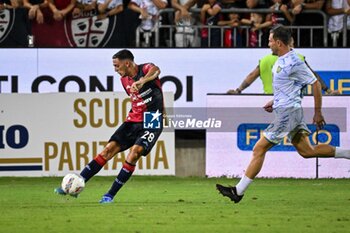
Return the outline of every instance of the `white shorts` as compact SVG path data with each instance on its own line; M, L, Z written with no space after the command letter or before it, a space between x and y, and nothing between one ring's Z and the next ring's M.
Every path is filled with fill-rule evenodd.
M304 120L303 109L300 107L296 108L280 108L274 109L275 117L274 121L264 130L263 134L266 139L272 143L278 144L282 141L285 136L288 136L288 141L291 142L295 135L301 130L305 131L309 134L311 133L306 124Z

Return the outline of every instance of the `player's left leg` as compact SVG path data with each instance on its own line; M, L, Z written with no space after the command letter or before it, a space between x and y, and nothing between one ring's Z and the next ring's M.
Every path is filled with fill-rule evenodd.
M104 195L100 201L100 203L108 203L112 202L114 197L117 193L122 187L129 179L133 173L137 162L142 155L142 153L144 149L143 147L138 145L134 145L130 150L130 152L127 157L124 163L122 168L119 173L112 185L109 191Z
M253 180L260 171L263 165L266 153L269 149L275 145L264 137L261 137L255 145L253 149L253 153L252 158L247 168L245 173L240 180L238 184L234 187L226 187L217 183L216 187L218 191L224 196L228 197L237 204L243 197L244 193L252 182Z
M114 197L117 193L129 179L134 172L137 161L143 156L147 156L157 141L163 129L148 130L143 129L143 124L138 124L134 126L137 137L134 144L131 148L129 153L117 177L113 183L109 191L104 195L100 201L100 203L108 203L112 202Z
M321 144L314 146L311 145L308 135L308 133L303 130L300 130L294 137L292 141L293 146L295 147L297 151L302 157L307 158L311 158L319 156L320 157L334 157L335 153L335 147L329 145L323 144Z
M300 155L305 158L323 157L325 158L330 157L341 158L345 158L350 159L350 150L348 149L344 149L326 144L321 144L313 146L311 144L308 135L309 134L305 134L305 131L301 130L295 136L292 141L293 146L294 146Z

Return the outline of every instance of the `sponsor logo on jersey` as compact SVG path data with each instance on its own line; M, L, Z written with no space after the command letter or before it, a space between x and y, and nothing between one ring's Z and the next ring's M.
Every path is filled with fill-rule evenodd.
M140 94L141 99L142 98L146 96L147 95L149 95L152 91L151 87L150 89L149 87L147 90L141 93Z
M141 106L146 104L152 101L152 96L142 101L137 103L136 106Z
M278 65L276 72L279 73L281 72L282 68L279 66Z

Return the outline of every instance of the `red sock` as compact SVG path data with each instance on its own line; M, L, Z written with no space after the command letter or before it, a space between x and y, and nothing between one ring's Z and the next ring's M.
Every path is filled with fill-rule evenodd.
M87 164L80 174L85 180L86 183L89 179L90 179L96 174L100 171L107 162L99 153L88 165Z
M125 161L123 165L123 169L125 169L130 172L133 172L134 171L136 166L131 164L126 161Z
M105 160L101 154L98 154L94 159L100 166L104 166L107 162L107 160Z

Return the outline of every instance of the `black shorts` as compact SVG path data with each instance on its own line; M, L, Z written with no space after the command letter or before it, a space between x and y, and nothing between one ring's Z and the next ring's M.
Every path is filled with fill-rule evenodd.
M138 123L132 122L124 122L115 132L111 137L109 141L115 141L120 144L121 151L125 151L134 145L138 145L143 147L142 155L145 156L149 153L155 144L159 137L163 129L144 129L142 122Z

